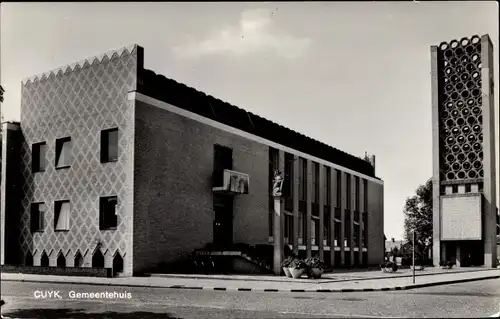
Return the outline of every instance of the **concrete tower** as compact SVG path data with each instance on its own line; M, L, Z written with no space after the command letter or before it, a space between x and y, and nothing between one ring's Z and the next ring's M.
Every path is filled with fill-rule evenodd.
M432 84L433 160L433 263L437 266L443 260L456 262L457 266L479 266L494 267L496 262L496 216L495 127L493 70L493 45L488 35L483 35L444 42L437 46L431 46Z

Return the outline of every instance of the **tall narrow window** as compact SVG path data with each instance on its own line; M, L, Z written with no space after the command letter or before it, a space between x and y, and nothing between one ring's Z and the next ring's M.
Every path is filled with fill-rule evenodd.
M334 243L336 247L340 247L341 241L341 223L339 220L335 220L334 225L334 234L335 238L334 239Z
M319 170L320 168L318 163L313 162L312 169L313 167L312 182L313 186L312 193L312 199L313 203L319 203L319 187L320 183L319 174Z
M47 146L46 142L43 142L39 143L33 144L32 149L32 171L35 172L41 172L45 171L47 164L46 156Z
M344 227L345 225L344 231L344 235L345 235L344 239L344 243L345 247L351 247L351 220L349 215L345 216L345 220Z
M330 221L331 221L329 212L324 212L324 220L323 227L324 225L323 232L324 230L323 239L324 241L326 246L330 246L331 233L330 228Z
M64 137L66 138L61 138L56 140L56 168L66 168L70 167L71 163L71 158L72 144L71 137Z
M100 197L99 225L101 230L111 229L115 229L117 226L117 211L116 207L117 205L117 196L111 196L109 197Z
M55 231L60 231L69 230L70 208L70 202L67 200L63 201L56 201L55 204L54 226Z
M214 185L212 186L218 187L223 186L223 179L224 177L223 172L225 169L232 170L233 164L233 153L231 148L215 144L214 147L214 166L213 179Z
M325 205L330 206L331 206L331 168L329 167L325 167L324 184L323 191L324 189L325 194L324 198L325 202Z
M357 176L355 176L355 208L354 208L356 212L359 212L360 210L360 178Z
M45 225L44 221L44 217L46 208L45 203L33 203L32 205L31 203L30 219L30 223L31 231L34 232L40 232L44 231Z
M101 131L101 163L113 162L118 160L118 128L109 129Z
M299 200L305 201L307 197L307 162L304 158L299 158Z
M293 170L294 164L294 158L293 154L285 153L284 164L285 172L285 178L283 188L283 196L286 198L292 198L293 196L294 174L294 168Z
M336 207L341 207L341 203L342 193L341 191L342 187L341 187L342 185L341 180L342 182L341 176L342 172L340 170L336 170L336 192L337 196L336 201Z
M350 210L351 208L351 175L347 173L346 174L346 209Z
M363 232L362 236L363 240L363 247L367 247L368 245L368 226L369 228L368 221L368 214L366 213L364 213L362 218L363 220Z
M368 182L365 178L363 184L364 190L364 194L363 192L364 198L364 212L368 212Z

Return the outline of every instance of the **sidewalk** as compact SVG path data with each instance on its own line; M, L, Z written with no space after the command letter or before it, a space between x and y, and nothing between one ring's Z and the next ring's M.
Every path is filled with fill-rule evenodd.
M5 273L1 274L1 281L43 282L48 283L82 284L114 286L162 288L237 291L289 292L347 292L370 291L404 290L432 286L496 278L500 278L500 269L483 270L477 271L469 271L426 275L422 274L416 278L416 284L412 284L412 278L404 274L398 277L388 274L389 277L373 279L373 278L356 279L337 281L326 278L322 280L302 279L290 279L286 281L268 280L250 280L243 278L230 280L209 278L199 278L147 277L102 278L38 275ZM283 277L273 277L278 279Z

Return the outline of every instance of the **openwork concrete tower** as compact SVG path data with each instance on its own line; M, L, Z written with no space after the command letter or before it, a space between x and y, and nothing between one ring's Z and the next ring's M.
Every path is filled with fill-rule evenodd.
M495 148L493 78L493 45L488 35L444 42L431 48L432 78L433 161L433 261L436 266L441 261L449 261L456 262L457 266L479 266L494 267L496 260L496 229Z

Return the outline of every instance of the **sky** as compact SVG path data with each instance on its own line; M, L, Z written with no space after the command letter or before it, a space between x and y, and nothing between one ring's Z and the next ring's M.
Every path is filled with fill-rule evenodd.
M2 3L0 10L1 83L6 90L2 113L5 120L20 120L20 82L27 77L132 44L143 45L145 52L145 67L335 147L357 156L363 156L365 152L376 155L376 174L384 180L384 232L388 238L403 238L404 201L432 176L432 156L430 46L441 42L489 33L495 47L495 78L498 79L498 5L496 1L482 2L303 2L249 3L244 2L182 3L117 3ZM498 113L498 84L495 80L495 104ZM497 115L496 129L497 141L499 124Z

